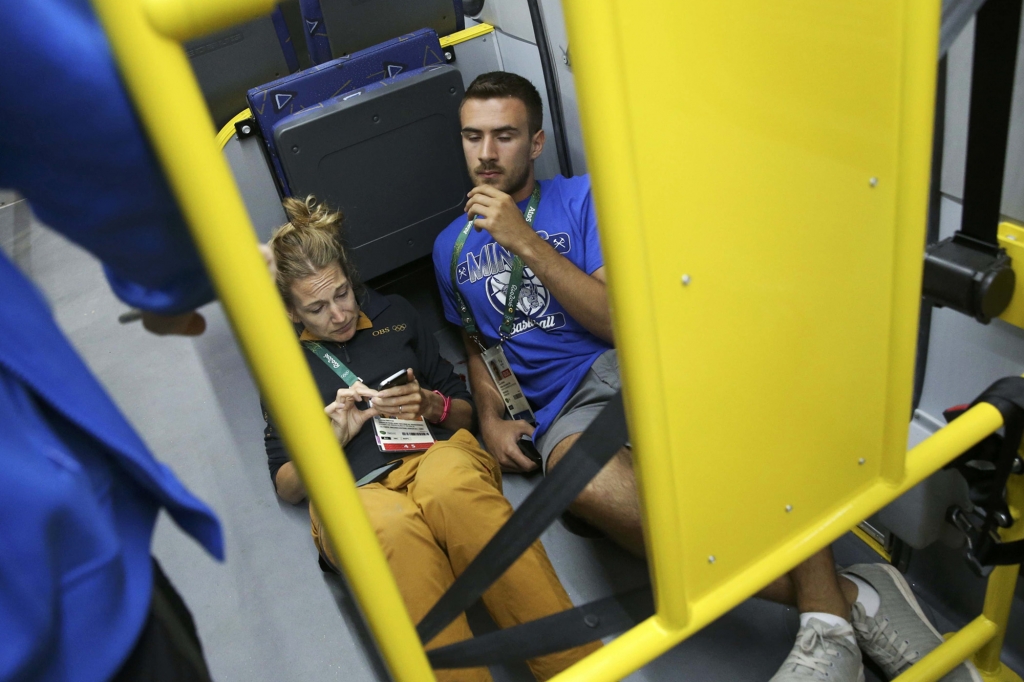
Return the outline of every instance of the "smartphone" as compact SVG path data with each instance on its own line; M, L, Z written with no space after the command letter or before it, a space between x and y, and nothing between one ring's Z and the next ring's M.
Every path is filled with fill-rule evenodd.
M522 453L538 465L542 465L542 459L541 455L535 446L532 437L526 434L522 434L518 442L518 446Z
M399 386L406 385L409 381L407 370L403 369L381 381L376 390L382 391Z

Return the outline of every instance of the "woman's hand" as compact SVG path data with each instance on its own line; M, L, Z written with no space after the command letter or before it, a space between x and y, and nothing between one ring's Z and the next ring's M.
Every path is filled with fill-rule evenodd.
M420 387L412 369L406 369L409 381L404 385L379 392L372 402L373 408L383 416L413 420L423 416L429 421L436 421L443 411L443 398L433 392Z
M338 390L335 401L325 407L325 412L331 420L331 425L340 444L344 446L355 436L366 422L379 413L374 407L364 410L357 409L356 403L362 402L366 399L375 397L379 394L360 382L356 382L352 387Z

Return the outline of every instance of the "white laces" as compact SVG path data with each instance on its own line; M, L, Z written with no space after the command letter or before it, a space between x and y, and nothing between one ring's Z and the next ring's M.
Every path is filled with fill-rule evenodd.
M786 663L795 667L802 667L814 672L820 673L826 679L830 676L830 672L834 667L834 661L825 660L823 654L837 659L840 655L838 649L830 645L826 638L823 625L819 622L812 622L802 629L795 646L787 659Z
M893 670L900 671L911 665L921 657L920 652L916 651L908 651L909 645L909 640L904 639L897 645L899 634L894 628L886 636L886 632L891 623L887 617L880 621L873 618L868 618L865 623L854 622L855 629L871 644L879 648L873 654L883 660L876 660L882 667L889 667Z

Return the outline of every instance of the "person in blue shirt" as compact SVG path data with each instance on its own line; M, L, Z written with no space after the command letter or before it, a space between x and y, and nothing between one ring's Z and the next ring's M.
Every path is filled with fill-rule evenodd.
M536 88L527 80L509 72L481 74L467 89L460 109L463 149L474 188L470 191L465 214L446 228L435 241L433 260L447 320L462 327L473 394L484 443L505 470L523 472L539 466L522 453L517 443L523 434L532 435L546 471L560 460L620 386L603 265L589 176L536 181L533 163L543 150L542 103ZM903 576L889 565L856 565L837 573L830 548L826 548L762 591L758 596L799 607L802 623L795 646L771 682L830 679L840 682L864 682L861 650L875 660L890 677L896 677L943 641L924 616ZM572 504L569 510L633 553L644 557L644 538L629 446L621 449ZM488 367L498 344L533 413L534 420L505 418L510 395L503 395L492 375L504 379L501 365ZM942 679L946 682L981 682L972 664L964 663ZM521 291L513 309L509 302L518 259L523 263Z
M211 510L186 490L168 468L156 460L60 331L40 293L7 258L0 254L0 516L0 680L209 680L208 672L188 611L151 557L150 544L158 512L163 509L214 557L223 558L222 530ZM113 291L129 305L148 311L143 321L151 331L199 333L204 323L192 310L213 298L213 292L177 208L120 81L105 37L87 0L0 0L0 187L15 189L29 201L38 219L100 258Z

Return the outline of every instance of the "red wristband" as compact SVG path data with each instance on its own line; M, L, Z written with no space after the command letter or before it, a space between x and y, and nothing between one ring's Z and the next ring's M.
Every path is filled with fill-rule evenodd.
M439 390L433 390L432 392L443 398L443 410L441 415L437 421L432 421L433 424L440 424L444 422L448 415L451 403L451 398L442 394Z

